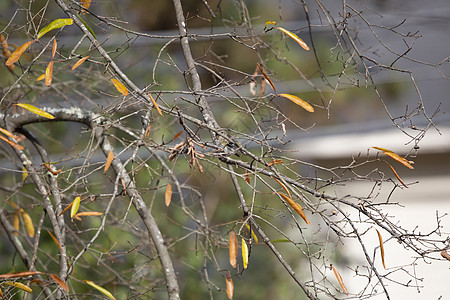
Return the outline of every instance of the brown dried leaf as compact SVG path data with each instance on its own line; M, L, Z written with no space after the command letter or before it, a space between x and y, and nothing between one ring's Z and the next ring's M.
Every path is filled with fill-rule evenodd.
M332 264L331 266L336 278L338 281L343 291L346 295L348 295L348 291L344 284L344 283L340 274L337 270Z
M405 188L409 188L408 187L401 179L398 174L395 170L390 164L386 162L390 168L392 172L393 172L395 176L399 181Z
M74 218L77 218L85 216L100 216L104 214L100 212L96 212L90 211L92 212L84 212L76 213L78 214L74 215Z
M0 274L0 278L6 279L15 278L26 277L34 275L43 274L42 272L36 271L23 271L25 272L11 273Z
M378 235L380 247L381 257L383 266L386 270L385 261L385 253L384 249L383 240L381 235L379 231L376 228L376 231Z
M177 133L171 141L171 142L175 140L181 135L183 131L181 131Z
M244 175L244 179L249 185L250 183L250 177L248 173L248 171L246 171L246 173Z
M106 173L106 172L109 168L114 158L114 155L112 151L109 151L106 162L104 169L104 173Z
M35 42L36 41L28 41L22 45L13 52L8 59L5 64L6 66L10 66L17 62L21 56L28 48L31 44Z
M162 112L158 105L150 93L148 93L153 104L160 116L161 115L162 117Z
M308 220L306 216L303 211L303 209L299 204L292 200L293 199L289 197L282 193L278 193L298 214L302 217L305 222L309 225L311 224Z
M277 181L278 184L282 186L282 187L286 192L289 196L289 199L290 197L292 200L292 196L286 186L279 180L273 177L272 178L276 181Z
M276 159L268 163L268 167L273 166L271 165L282 164L283 162L283 161L279 159Z
M172 195L172 187L170 183L168 183L166 187L165 196L165 205L168 206L169 206L171 201Z
M230 265L234 268L236 268L237 261L238 249L237 239L236 235L234 231L232 231L230 232L229 243L229 257Z
M57 239L56 238L51 232L47 230L48 233L54 241L62 253L62 249Z
M274 84L267 74L266 74L264 70L260 65L261 64L257 63L257 66L261 72L264 78L268 81L275 93L276 93L276 88Z
M229 299L232 299L234 291L234 285L230 274L227 270L226 277L226 292Z
M9 140L5 137L1 135L0 134L0 139L7 143L13 147L17 149L22 150L24 149L24 147L14 142Z
M443 250L440 252L441 256L449 261L450 261L450 255L444 250Z
M79 67L82 63L86 61L90 56L88 56L90 55L86 56L80 59L73 65L72 70L74 70Z
M56 39L55 37L53 44L52 51L52 59L53 59L56 53L57 48L57 44Z
M71 203L65 208L64 209L58 216L60 216L66 212L66 211L72 207L73 203L74 202Z
M65 282L60 278L57 275L53 274L48 274L59 286L65 290L67 291L65 292L69 292L69 288Z
M309 112L314 112L314 108L308 103L300 98L296 96L289 94L281 93L283 94L279 94L279 96L289 99L291 101L300 106L304 109Z
M35 234L35 230L33 225L32 220L29 214L27 213L22 209L19 209L20 212L24 223L28 234L31 238L33 238Z

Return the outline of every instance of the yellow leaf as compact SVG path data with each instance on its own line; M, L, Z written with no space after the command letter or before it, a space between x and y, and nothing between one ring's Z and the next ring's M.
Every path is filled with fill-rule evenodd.
M5 64L6 66L10 66L17 62L21 56L28 48L31 44L35 42L36 41L31 41L27 42L22 45L13 52L8 59Z
M336 278L338 281L343 291L347 296L348 294L348 292L345 286L341 276L338 271L337 271L333 265L331 265L331 266Z
M77 212L79 208L81 199L80 197L76 197L72 204L71 211L71 218L73 219Z
M411 164L412 162L409 161L393 152L393 151L384 148L378 147L371 147L371 148L379 150L383 152L383 154L384 154L390 157L399 162L405 166L411 169L415 169L414 168Z
M13 233L16 234L14 235L18 236L18 234L20 227L20 220L19 215L17 210L14 215L13 223L14 229L17 231Z
M45 74L46 73L42 74L36 79L36 81L40 81L44 79L45 78Z
M258 243L258 239L256 235L252 229L251 231L250 225L247 223L245 224L247 228L251 233L252 237L254 240L257 245Z
M51 30L60 28L67 25L72 25L73 23L73 19L67 18L63 19L57 19L53 21L49 24L40 30L37 37L39 39Z
M32 220L28 213L26 213L23 209L19 209L20 212L24 223L28 234L31 238L33 238L35 234L35 230L33 225Z
M158 105L150 93L147 94L149 95L152 102L158 113L162 116L162 112Z
M298 214L303 218L305 222L309 225L311 224L308 220L306 216L303 211L303 209L299 204L292 200L293 199L289 197L282 193L278 193Z
M93 212L83 212L77 213L74 217L74 218L78 217L87 216L100 216L104 213L99 212L95 212L91 211Z
M293 95L287 94L281 93L283 94L279 94L279 96L286 98L305 109L306 111L310 112L314 112L314 109L310 104L298 97Z
M25 181L28 176L28 173L25 167L22 167L22 181Z
M117 299L109 292L109 291L104 288L99 286L93 282L88 280L84 280L84 282L96 289L100 292L102 293L110 299L115 300Z
M7 143L13 147L17 149L22 150L24 149L24 147L14 142L9 140L5 137L1 135L0 136L0 140L2 140Z
M65 290L67 291L65 292L69 292L69 288L65 282L60 278L57 275L53 274L48 274L59 286Z
M281 31L287 35L295 41L304 49L308 51L310 50L310 49L306 43L300 38L295 34L281 27L276 27L277 29Z
M165 196L165 205L168 206L170 205L172 196L172 187L170 183L168 183L166 187Z
M20 103L18 103L14 105L16 105L25 109L33 113L49 119L54 119L56 118L52 115L30 104Z
M80 59L73 65L72 70L74 70L80 66L83 62L87 60L90 56L88 56L90 55L86 56Z
M56 238L51 232L47 230L48 233L54 241L62 253L62 249L57 239Z
M32 289L29 287L19 282L5 282L2 284L10 285L22 290L23 290L30 293L32 292Z
M25 272L11 273L0 274L0 278L7 279L13 278L26 277L34 275L43 274L42 272L36 271L23 271Z
M234 268L236 268L237 260L238 247L237 243L237 239L236 235L234 231L232 231L230 232L229 243L229 257L230 265Z
M56 39L55 37L53 44L52 51L52 59L53 59L56 53L57 48L57 44Z
M242 239L242 252L243 264L243 268L246 269L248 264L248 258L249 254L248 251L248 247L243 237Z
M261 72L263 76L269 83L273 89L276 94L276 88L274 84L267 74L266 74L264 70L260 65L261 64L257 63L257 66Z
M380 247L381 256L382 260L383 267L386 269L385 262L385 255L383 241L382 237L379 231L376 228L376 231L378 235Z
M278 24L274 21L272 21L268 20L267 22L266 20L265 26L270 25L268 24L272 25L274 25Z
M128 91L126 87L119 81L116 79L111 79L111 81L114 85L117 90L123 95L126 96L128 95Z
M106 162L104 169L104 172L106 172L109 168L113 160L114 156L113 152L111 151L109 151Z
M11 138L17 139L20 138L9 131L0 127L0 132Z
M45 85L49 87L52 81L53 67L53 61L50 61L50 62L47 67L45 73Z
M226 292L229 299L232 299L234 291L234 287L232 279L230 274L227 270L226 277Z

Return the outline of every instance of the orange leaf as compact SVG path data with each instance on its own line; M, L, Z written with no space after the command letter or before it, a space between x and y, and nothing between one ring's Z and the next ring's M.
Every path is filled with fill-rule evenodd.
M386 162L390 168L391 170L402 185L406 188L408 188L408 187L401 179L398 174L395 170L390 164Z
M234 287L232 279L230 274L227 270L226 277L226 292L229 299L232 299L234 291Z
M109 168L113 160L114 156L113 152L111 151L109 151L106 162L104 169L104 172L106 172Z
M414 168L411 164L412 162L409 161L393 152L393 151L384 148L378 147L371 147L371 148L379 150L383 152L383 154L384 154L390 157L399 162L405 166L411 169L415 169Z
M91 0L81 0L80 3L83 8L88 9L89 9L89 8L91 4ZM85 13L84 10L83 13Z
M51 232L47 230L48 233L54 241L62 253L62 249L57 239L56 238Z
M243 237L242 239L242 250L243 268L245 269L247 268L249 255L248 248L248 247Z
M279 180L273 177L272 178L276 181L278 181L276 182L282 186L282 187L286 192L289 196L289 198L293 198L292 197L289 191L285 185Z
M236 233L233 231L230 232L229 243L229 257L230 265L234 268L236 268L237 260L238 247Z
M378 235L381 253L382 263L384 268L386 269L385 262L385 255L383 241L382 237L379 231L376 229Z
M16 211L14 215L13 225L15 230L17 231L13 233L17 236L18 236L18 234L20 227L20 221L18 211Z
M45 78L45 74L41 74L36 80L36 81L40 81L44 79Z
M314 112L314 109L310 104L298 97L293 95L282 93L284 94L279 94L279 96L286 98L305 109L306 111L310 112Z
M0 134L0 139L7 143L13 147L17 149L22 150L24 149L24 147L14 142L9 140L5 137L1 135Z
M72 70L74 70L80 66L83 62L87 60L90 56L88 56L90 55L86 56L80 59L73 65Z
M23 209L19 209L20 212L24 223L28 234L31 238L33 238L35 234L35 230L33 225L32 220L28 213L26 213Z
M14 105L16 105L25 109L33 113L41 116L47 118L51 119L55 119L56 118L52 115L30 104L22 103L18 103Z
M246 173L244 175L244 179L249 185L250 183L250 177L248 173L248 171L246 171Z
M116 79L111 79L111 81L114 85L116 88L122 95L127 96L129 92L128 91L126 87L119 81Z
M54 274L48 274L59 286L65 290L67 291L65 292L69 292L69 288L65 282L56 275Z
M66 211L72 207L73 203L74 202L71 203L65 208L64 209L58 216L60 216L66 212Z
M9 131L0 127L0 132L11 138L18 139L18 136L15 135Z
M269 83L273 89L276 94L276 89L274 84L267 74L266 74L264 70L260 65L261 64L257 63L257 66L261 72L263 76Z
M20 56L26 51L31 44L35 42L36 41L30 41L25 43L15 50L8 59L5 64L6 66L10 66L12 65L19 60Z
M45 85L49 87L52 81L53 67L53 61L51 61L48 65L45 72Z
M149 95L152 102L158 113L162 116L162 112L158 105L150 93L147 94Z
M299 204L292 200L293 199L289 197L282 193L278 193L298 214L302 217L305 222L309 225L311 224L308 220L306 216L303 211L303 209Z
M338 281L343 291L347 296L348 294L348 292L345 286L341 276L338 271L337 271L333 265L331 265L331 266L336 278Z
M0 278L7 279L13 278L26 277L39 274L43 274L42 272L36 271L23 271L25 272L11 273L0 274Z
M165 205L168 206L169 206L171 201L172 195L172 187L170 183L168 183L166 187L165 196Z
M283 161L278 159L276 159L268 163L268 167L273 166L271 165L282 164L283 162Z
M57 48L57 44L56 39L55 37L53 44L52 51L52 59L53 59L56 53Z
M32 289L29 287L19 282L3 282L2 284L10 285L27 292L30 293L32 292Z
M3 300L4 298L4 296L2 291L0 287L0 295Z
M181 131L177 133L171 141L171 142L175 140L181 135L183 131Z
M98 212L81 212L74 215L74 218L85 216L100 216L104 213Z
M281 31L287 35L295 41L304 49L308 51L310 50L310 49L306 43L300 38L295 34L281 27L276 27L277 29Z

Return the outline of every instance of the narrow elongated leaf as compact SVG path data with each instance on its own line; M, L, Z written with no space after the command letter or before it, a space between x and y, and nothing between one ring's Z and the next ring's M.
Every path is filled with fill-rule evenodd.
M234 285L230 274L227 270L226 277L226 292L229 299L232 299L234 291Z
M98 285L93 282L88 280L84 280L85 284L86 283L100 292L109 298L109 299L116 300L116 299L109 291L102 287Z
M73 206L73 202L71 203L65 208L63 210L58 216L61 216L63 214L69 209Z
M123 95L126 96L128 95L128 91L126 87L119 81L116 79L111 79L111 81L114 85L117 90Z
M22 150L24 149L24 147L12 141L11 141L2 135L0 135L0 140L2 140L7 143L13 147L17 149Z
M301 216L306 223L306 224L310 225L311 224L308 220L304 212L303 213L303 209L299 204L292 200L293 199L289 197L282 193L278 193L297 213Z
M67 291L65 292L69 292L69 288L65 282L60 278L57 275L53 274L48 274L59 286L65 290Z
M285 185L279 180L273 177L272 178L276 181L277 181L278 184L282 186L282 187L286 192L289 196L289 198L293 198L292 197L289 191Z
M272 25L274 25L278 24L274 21L272 21L268 20L267 22L266 20L265 26L270 25L268 24Z
M237 260L238 247L236 233L233 231L230 232L229 243L229 259L230 265L234 268L236 268Z
M304 109L309 112L314 112L314 109L310 104L298 97L293 95L282 93L283 94L279 94L279 96L286 98L298 105L302 107Z
M165 205L168 206L170 205L172 197L172 187L170 183L168 183L166 187L165 196Z
M62 249L60 245L60 244L56 238L51 232L47 230L48 233L54 241L62 253Z
M345 294L348 295L348 291L344 284L344 283L340 274L337 270L332 264L331 266L336 278L342 289Z
M19 282L5 282L2 284L10 285L27 292L30 293L32 292L32 289L29 287Z
M0 132L11 138L17 139L19 137L15 135L9 131L0 127Z
M152 102L158 113L158 114L162 116L162 112L158 105L150 93L147 94L149 95Z
M86 216L100 216L104 213L98 212L90 211L92 212L83 212L77 213L74 217L74 218Z
M90 56L88 56L90 55L86 56L80 59L73 65L72 70L74 70L80 66L83 62L87 60Z
M399 181L405 188L409 188L408 187L401 179L398 174L395 170L390 164L386 162L390 168L392 172L393 172L395 176Z
M106 162L104 169L104 172L106 172L109 168L114 158L114 155L112 151L109 151Z
M40 81L44 79L45 79L45 74L46 73L42 74L36 79L36 81Z
M80 205L81 197L77 196L79 197L76 197L72 204L71 209L71 218L73 218L76 214L78 211Z
M18 234L20 227L20 220L19 215L17 209L14 215L13 224L13 226L16 231L16 232L13 233L17 236L18 236Z
M380 247L381 257L383 266L386 270L385 261L385 253L384 249L383 240L381 235L379 231L376 228L376 231L378 235Z
M272 81L261 66L259 65L261 64L257 63L257 66L261 72L264 78L268 81L275 93L276 93L276 88L273 82Z
M175 140L181 135L183 131L181 131L177 133L171 141L171 142Z
M28 41L15 50L9 57L5 64L6 66L10 66L17 62L23 53L28 49L31 44L35 42L36 41Z
M42 272L36 271L23 271L25 272L11 273L0 274L0 278L6 279L15 278L26 277L34 275L43 274Z
M25 181L28 176L28 172L25 167L22 167L22 181Z
M251 233L252 237L256 244L258 244L258 239L256 235L252 229L251 229L249 224L247 223L245 224L247 228Z
M49 24L40 30L37 37L39 39L47 33L52 30L60 28L67 25L72 25L73 23L73 19L67 18L63 18L65 19L57 19L53 21Z
M249 255L248 248L248 247L243 237L242 239L242 250L243 268L245 269L247 268Z
M52 81L53 67L53 61L50 61L46 69L45 74L45 84L46 86L50 86Z
M56 53L57 47L56 37L53 41L52 54L52 59L53 59Z
M411 169L415 169L414 168L411 164L412 162L409 161L402 157L390 150L384 148L378 147L371 147L371 148L382 151L382 153L388 156L402 164L407 167Z
M295 41L304 49L308 51L310 50L310 49L306 43L300 38L295 34L281 27L276 27L277 29L281 31L285 34L287 35Z
M86 28L92 35L96 40L96 36L94 32L88 24L82 19L80 15L77 15L80 20Z
M49 119L54 119L56 118L52 115L30 104L22 103L18 103L14 105L16 105L25 109L33 113Z
M33 225L32 220L29 214L27 213L22 209L19 209L20 212L28 234L31 238L33 238L35 234L35 230Z
M269 167L273 165L280 164L284 163L283 162L283 161L279 159L276 159L274 160L270 162L269 162L267 166Z
M4 298L4 296L2 291L0 287L0 296L3 300Z

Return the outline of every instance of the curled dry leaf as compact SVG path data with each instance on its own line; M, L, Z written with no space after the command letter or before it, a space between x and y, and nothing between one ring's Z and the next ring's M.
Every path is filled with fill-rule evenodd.
M247 268L249 255L248 248L248 247L243 237L242 239L242 250L243 268L245 269Z
M30 293L32 292L32 289L29 287L19 282L3 282L2 284L10 285L27 292Z
M230 274L229 271L227 271L226 276L226 292L229 299L232 299L234 291L234 285Z
M67 292L69 292L69 288L65 282L60 278L56 275L54 274L48 274L57 284Z
M340 274L337 270L332 264L331 266L333 271L336 278L342 289L343 293L346 293L344 294L348 295L348 291L344 284L344 283Z
M293 95L282 93L283 94L279 94L279 96L286 98L298 105L302 107L304 109L309 112L314 112L314 109L310 104L298 97Z
M450 255L444 250L443 250L440 252L441 256L449 261L450 261Z
M33 238L35 234L35 230L33 225L32 220L29 214L27 213L22 209L18 210L20 211L24 224L28 234L31 238Z
M295 41L304 49L308 51L310 50L310 49L306 43L300 38L295 34L281 27L276 27L277 29L281 31L285 34L287 35Z
M158 114L162 116L162 112L158 105L150 93L147 94L149 95L152 102L158 113Z
M233 231L230 232L229 243L229 259L230 265L234 268L236 268L237 260L238 247L236 233Z
M28 41L15 50L9 57L5 64L6 66L10 66L17 62L23 53L28 49L31 44L35 42L36 41Z
M303 211L303 209L299 204L292 200L293 199L289 197L282 193L278 193L297 213L301 216L306 223L306 224L310 225L311 224L307 218Z
M50 119L54 119L56 118L52 115L30 104L22 103L17 103L15 105L23 108L33 113L46 118Z
M72 204L71 209L71 219L72 217L72 220L78 211L80 204L81 199L78 195L78 197L76 197Z
M385 261L385 254L383 240L381 235L379 231L376 228L376 231L378 235L380 247L381 257L383 266L386 270Z
M172 197L172 187L170 183L168 183L166 187L165 196L165 205L168 206L170 205Z
M45 73L45 84L46 86L50 86L52 81L53 67L53 61L50 61L50 62L47 67Z
M102 293L110 299L115 300L117 300L116 299L109 291L102 287L98 285L93 282L88 280L85 280L83 281L92 287L96 289L100 292Z
M276 88L274 84L267 74L266 73L259 63L257 63L257 66L261 72L264 78L268 81L275 93L276 93Z
M115 87L122 95L127 96L129 92L128 91L126 87L121 82L116 79L111 79L111 81L114 85Z
M109 151L106 162L104 169L105 174L106 172L109 168L114 158L114 155L112 151Z
M378 147L371 147L371 148L382 151L382 153L388 156L402 164L407 167L411 169L414 169L414 167L410 164L414 162L409 161L402 157L390 150L384 148Z
M88 56L90 55L86 56L80 59L73 65L72 70L74 70L80 66L83 62L87 60L90 56Z

